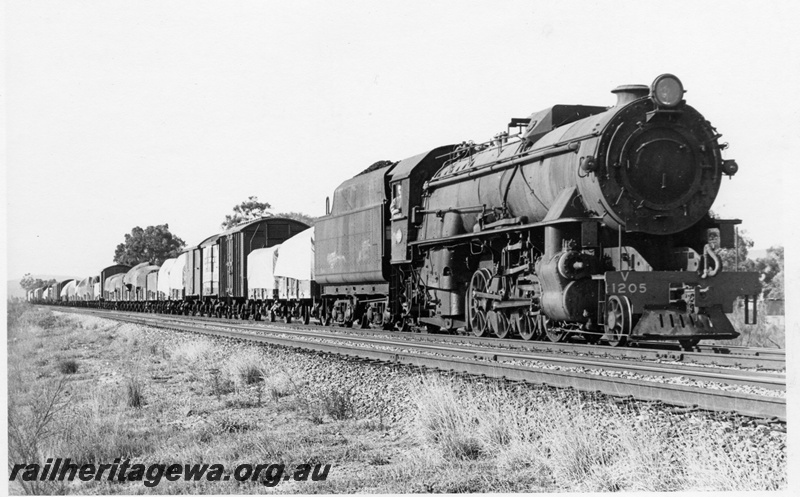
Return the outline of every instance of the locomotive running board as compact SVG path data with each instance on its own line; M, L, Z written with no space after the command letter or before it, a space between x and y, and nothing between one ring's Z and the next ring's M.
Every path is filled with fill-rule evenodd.
M502 234L521 230L537 228L562 224L580 223L585 222L597 223L603 220L599 217L574 217L572 218L565 218L513 226L508 226L500 228L451 236L449 237L409 242L410 246L424 246L437 245L450 242L470 240L471 239L479 239L486 236Z

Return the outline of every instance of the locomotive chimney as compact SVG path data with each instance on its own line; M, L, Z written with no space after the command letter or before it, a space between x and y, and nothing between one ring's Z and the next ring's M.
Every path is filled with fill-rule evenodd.
M647 96L649 93L649 87L645 85L620 85L611 92L617 95L617 100L616 107L621 107L637 99Z

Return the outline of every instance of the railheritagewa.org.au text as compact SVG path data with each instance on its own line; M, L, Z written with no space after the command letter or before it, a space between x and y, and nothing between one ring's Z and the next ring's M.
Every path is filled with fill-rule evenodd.
M300 464L294 467L290 467L283 464L240 464L231 471L226 470L223 464L131 464L129 460L116 459L110 464L73 464L70 459L48 458L44 464L14 464L11 469L9 480L36 481L99 481L103 480L116 482L143 481L146 487L156 487L162 480L171 481L228 481L232 479L236 481L257 481L268 487L273 487L284 481L325 481L331 468L331 464Z

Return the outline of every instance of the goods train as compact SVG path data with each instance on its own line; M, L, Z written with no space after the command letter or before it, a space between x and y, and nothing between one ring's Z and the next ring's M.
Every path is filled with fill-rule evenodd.
M397 162L381 161L338 186L312 229L297 221L279 218L258 219L213 236L161 265L113 266L79 282L66 281L29 293L30 300L61 300L121 309L262 319L313 320L321 324L401 330L455 332L558 341L571 337L616 345L634 342L677 341L688 347L703 339L730 339L739 336L726 316L741 297L748 324L755 321L755 298L760 290L757 272L724 272L717 250L734 247L737 220L713 218L709 213L724 176L732 177L739 170L735 161L722 159L721 135L699 112L685 102L683 85L675 75L663 74L650 85L624 85L611 91L618 97L615 106L557 105L509 122L507 129L486 142L441 146Z

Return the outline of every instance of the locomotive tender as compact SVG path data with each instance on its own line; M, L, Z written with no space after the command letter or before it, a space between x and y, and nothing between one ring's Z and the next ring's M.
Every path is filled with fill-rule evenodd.
M476 335L560 341L572 336L619 345L631 342L669 340L692 346L702 339L731 339L739 335L726 317L738 297L744 297L746 322L755 322L755 295L760 291L757 273L725 272L715 250L734 247L736 220L715 219L708 215L724 176L733 176L739 168L733 160L722 160L720 135L701 114L685 102L683 84L673 75L663 74L649 86L631 85L616 87L617 103L612 107L557 105L509 123L508 130L481 144L469 142L436 148L396 163L381 162L341 184L334 192L333 202L311 230L296 221L277 218L258 219L213 236L161 266L110 266L97 279L94 296L118 308L224 316L316 319L322 323L390 329L470 332Z
M331 213L317 221L316 274L322 293L324 319L339 323L404 328L422 326L450 331L463 327L478 336L519 334L524 340L542 336L558 342L573 332L592 342L602 339L619 346L629 340L678 340L688 345L706 338L726 339L738 336L726 316L736 298L744 295L746 304L759 292L757 273L724 272L712 245L715 238L723 249L733 247L735 220L712 219L708 214L724 175L731 176L739 169L734 161L722 160L718 132L700 113L685 103L682 83L672 74L658 76L651 86L629 85L612 90L619 98L612 108L559 104L508 124L521 130L513 137L504 131L488 143L442 147L346 181L335 192Z

